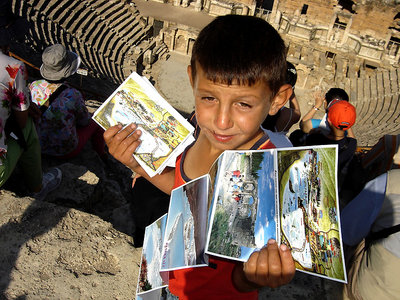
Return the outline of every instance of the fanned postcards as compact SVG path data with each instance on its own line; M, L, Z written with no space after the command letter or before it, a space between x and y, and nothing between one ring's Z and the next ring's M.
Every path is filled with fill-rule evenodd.
M325 278L347 283L340 224L337 185L337 145L319 146L247 151L241 150L223 152L213 165L209 173L173 190L171 194L169 210L167 216L160 256L159 273L164 274L168 271L191 267L206 267L209 255L246 262L251 254L266 245L270 238L276 239L279 244L285 244L290 248L297 270Z
M146 227L142 252L141 261L136 294L136 300L152 300L167 299L162 297L166 293L165 289L168 284L168 273L160 273L161 251L163 243L167 214L165 214L150 225Z
M134 157L150 177L162 172L166 166L174 166L176 157L185 149L185 147L194 141L192 134L194 130L193 126L181 115L161 96L150 82L145 78L133 72L95 112L92 118L105 130L117 124L122 124L124 127L134 122L142 132L141 143L134 153Z

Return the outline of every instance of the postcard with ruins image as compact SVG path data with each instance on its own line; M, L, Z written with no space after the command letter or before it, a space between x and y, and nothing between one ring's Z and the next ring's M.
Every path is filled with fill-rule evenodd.
M274 150L265 150L263 151L225 151L219 159L220 163L216 175L214 197L214 205L211 218L211 229L208 241L207 253L218 256L232 258L246 262L254 250L262 248L270 238L277 239L275 192L274 159Z
M134 72L114 92L99 108L92 117L102 128L106 129L119 123L126 126L134 122L142 132L141 143L134 154L135 158L138 162L151 177L161 172L168 165L173 165L175 159L184 149L189 144L194 140L192 133L194 129L192 125L171 106L156 90L149 82Z
M178 269L187 267L206 266L208 260L205 256L204 250L206 240L208 212L210 205L208 201L211 199L208 194L209 176L205 175L173 190L171 194L168 216L162 250L161 270L164 271Z
M254 251L267 244L268 239L273 238L289 247L298 270L337 281L346 282L343 248L341 237L336 177L337 147L332 145L255 151L225 151L221 156L215 182L214 201L206 249L207 254L243 261L247 260Z
M150 300L151 299L162 299L162 295L166 293L165 288L168 283L167 273L160 274L161 251L167 218L167 215L165 214L153 223L146 227L145 231L139 275L137 287L137 295L136 299Z

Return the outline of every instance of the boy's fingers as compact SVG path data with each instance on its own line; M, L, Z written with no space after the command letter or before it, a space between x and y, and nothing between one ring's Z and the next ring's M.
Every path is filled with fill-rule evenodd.
M244 269L247 279L252 282L262 286L267 286L274 288L290 282L294 275L295 271L294 261L293 261L290 250L287 246L283 245L279 247L275 240L270 239L267 245L259 251L253 253L244 265Z
M274 288L280 285L281 271L282 271L281 260L278 245L275 240L271 239L268 242L267 247L262 249L266 254L267 263L268 267L268 273L266 273L267 277L265 277L262 279L267 281L269 286Z
M119 141L123 141L128 137L136 130L137 126L135 124L131 123L131 124L127 126L122 130L119 131L115 136L115 138Z
M295 274L296 269L295 268L295 264L293 259L291 253L290 249L285 245L281 243L279 250L282 263L282 280L285 284L286 283L290 282L293 278Z
M126 135L124 133L121 137L119 134L115 137L115 147L111 147L113 148L110 153L118 155L118 154L125 158L125 160L127 160L131 161L132 159L131 157L132 155L140 144L140 142L139 138L141 134L141 131L137 131L123 139L121 139L121 138Z
M256 282L257 278L256 274L257 270L257 264L260 251L257 251L253 252L246 263L244 263L243 268L245 275L248 280L252 282Z
M122 126L118 124L118 125L113 126L107 129L103 134L104 139L106 142L107 143L121 130Z
M123 151L128 147L131 142L132 141L126 140L128 139L133 140L134 137L138 137L131 133L138 127L133 123L128 126L122 130L122 125L117 125L113 126L106 130L103 136L105 140L105 141L109 147L120 147L122 143L123 144L123 148L118 150Z
M129 153L129 155L132 155L140 144L142 142L139 140L140 132L136 132L124 140L124 146L126 146L125 152Z

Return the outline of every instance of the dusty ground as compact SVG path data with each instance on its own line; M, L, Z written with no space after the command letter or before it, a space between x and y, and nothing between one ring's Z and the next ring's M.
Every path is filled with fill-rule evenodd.
M79 211L25 198L15 199L5 197L1 200L0 227L0 244L1 260L0 283L1 299L132 299L136 285L141 249L134 249L131 237L114 229L112 225L96 216ZM0 192L0 197L5 195Z

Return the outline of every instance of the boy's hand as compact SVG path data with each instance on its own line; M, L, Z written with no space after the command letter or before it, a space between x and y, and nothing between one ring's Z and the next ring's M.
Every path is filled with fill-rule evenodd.
M275 288L290 282L294 276L295 272L295 265L289 248L283 244L279 247L275 240L271 239L266 246L259 251L254 252L243 266L242 271L239 267L235 268L234 272L240 272L244 273L240 275L234 274L233 277L234 285L241 291L249 291L267 286L273 288Z
M109 152L112 156L125 165L133 170L135 170L139 165L135 159L133 158L133 154L137 148L140 144L139 138L141 135L141 130L136 130L137 126L132 123L122 130L122 125L119 124L111 127L104 132L103 136L109 150Z

